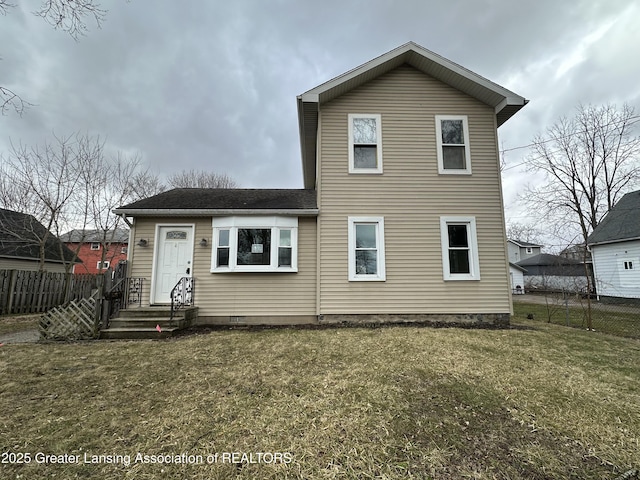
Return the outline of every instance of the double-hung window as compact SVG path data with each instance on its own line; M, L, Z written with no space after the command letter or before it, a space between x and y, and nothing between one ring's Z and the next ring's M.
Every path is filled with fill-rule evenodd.
M103 261L105 262L99 261L98 260L96 267L97 270L105 270L109 268L110 266L110 262L108 261Z
M384 217L348 217L348 260L349 264L348 269L349 281L386 281L384 237Z
M468 129L468 123L467 116L437 115L435 119L437 148L438 170L440 174L471 174L471 162Z
M92 242L90 246L90 249L93 250L100 250L100 245L102 245L98 242Z
M349 173L382 174L382 147L381 124L381 114L348 114L349 156Z
M442 252L443 274L444 280L480 280L480 276L475 217L441 217L440 221Z
M294 217L231 217L213 218L213 233L212 272L272 272L276 271L297 272L297 241L298 219Z
M619 266L618 270L619 276L620 286L625 287L634 287L640 284L640 270L638 267L640 263L638 258L627 258L629 257L619 259Z

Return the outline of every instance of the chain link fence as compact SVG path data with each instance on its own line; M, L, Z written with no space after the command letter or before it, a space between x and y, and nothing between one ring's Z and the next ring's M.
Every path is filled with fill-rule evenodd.
M513 296L515 318L527 318L575 328L588 329L614 335L632 338L640 338L640 301L632 299L616 299L615 302L609 299L588 298L584 295L559 292L539 293Z

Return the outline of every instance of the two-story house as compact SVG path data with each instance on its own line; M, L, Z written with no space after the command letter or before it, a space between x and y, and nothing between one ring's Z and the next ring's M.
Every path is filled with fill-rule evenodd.
M103 272L110 267L115 268L119 262L127 259L129 230L125 229L117 229L108 231L75 229L68 232L60 236L60 240L72 251L73 251L82 262L82 264L74 266L73 273L80 274L95 274Z
M507 243L509 262L513 263L517 263L521 261L541 254L542 245L515 239L508 239Z
M192 302L198 307L200 324L274 324L401 321L474 322L508 323L511 310L509 271L498 152L497 128L528 103L524 98L414 43L408 43L298 96L298 107L304 190L243 189L175 189L116 209L132 226L129 275L146 279L148 287L143 293L143 305L167 305L171 291L181 277L196 279Z

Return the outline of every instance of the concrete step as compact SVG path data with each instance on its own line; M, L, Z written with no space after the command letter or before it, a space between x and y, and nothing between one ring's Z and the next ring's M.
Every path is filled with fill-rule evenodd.
M155 329L158 324L162 328L186 328L190 326L188 321L183 317L176 317L171 320L167 317L133 317L131 318L119 317L111 319L109 323L109 328L153 328Z
M110 328L100 331L100 339L157 339L168 338L174 335L180 328L173 327L169 328L162 328L160 332L154 327L152 328L145 328L141 327L135 328Z
M163 307L143 307L124 309L120 309L119 314L119 318L136 318L155 317L153 318L162 317L170 317L170 308L165 306ZM174 316L180 317L184 317L187 309L181 309L175 312Z

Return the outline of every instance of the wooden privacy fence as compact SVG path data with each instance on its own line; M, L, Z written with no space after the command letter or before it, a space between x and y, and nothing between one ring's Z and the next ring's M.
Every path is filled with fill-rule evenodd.
M90 297L97 284L96 275L79 275L60 273L13 270L0 270L0 315L42 313L52 308L72 301Z

